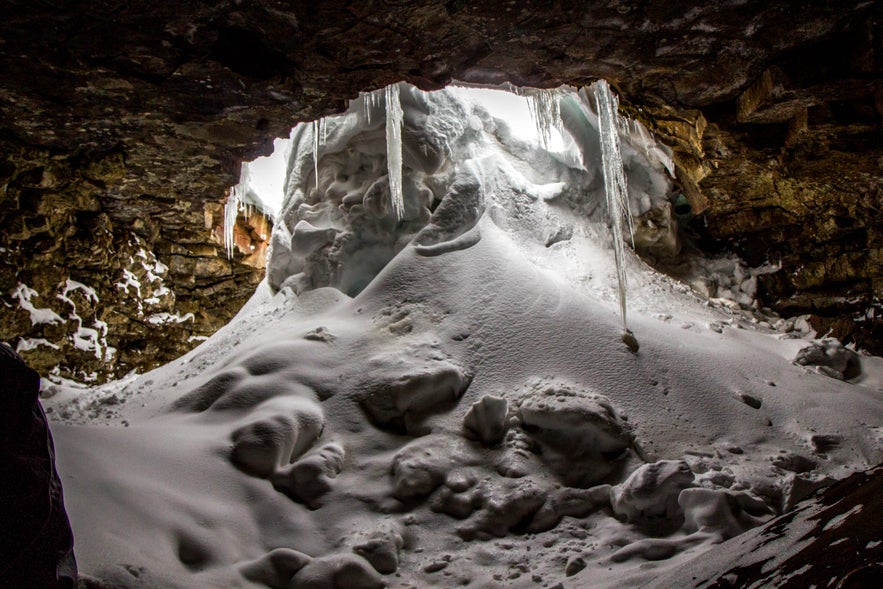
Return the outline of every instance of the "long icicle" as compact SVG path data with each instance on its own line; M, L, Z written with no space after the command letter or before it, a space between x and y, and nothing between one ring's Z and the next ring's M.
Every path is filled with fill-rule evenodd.
M319 186L319 170L318 166L319 156L319 141L320 133L319 128L321 119L312 122L312 131L313 153L314 170L316 189L318 193Z
M398 220L404 219L404 204L402 190L402 134L403 112L400 101L399 84L393 84L385 88L386 116L386 138L389 187L394 211Z
M608 213L612 227L619 293L620 310L624 329L628 333L626 309L627 279L625 268L625 257L624 234L622 225L624 216L633 242L633 228L629 208L627 187L623 167L619 138L618 100L611 92L607 81L602 79L595 84L595 99L598 113L601 144L602 164Z
M235 185L230 188L228 198L224 208L224 235L225 247L228 259L233 259L234 251L234 231L237 218L240 199L240 185Z

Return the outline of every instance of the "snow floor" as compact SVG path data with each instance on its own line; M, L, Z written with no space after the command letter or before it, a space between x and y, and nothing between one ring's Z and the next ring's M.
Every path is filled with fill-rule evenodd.
M768 520L828 480L883 462L883 359L862 356L862 376L844 382L792 361L808 342L759 325L743 312L711 306L683 285L629 260L629 326L641 348L635 353L623 342L610 249L576 239L547 248L525 247L485 215L473 230L475 239L434 256L408 245L353 299L330 287L295 294L288 288L273 296L264 284L234 321L180 360L144 375L86 391L65 389L47 399L80 571L113 587L312 587L650 587L665 573L694 560L710 547Z

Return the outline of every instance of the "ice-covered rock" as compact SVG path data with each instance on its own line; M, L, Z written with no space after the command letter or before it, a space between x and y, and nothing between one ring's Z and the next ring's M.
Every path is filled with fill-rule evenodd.
M565 383L547 383L541 382L519 396L517 409L522 428L541 445L541 459L557 473L566 485L586 487L600 480L610 472L613 463L624 456L633 443L634 437L632 428L617 412L608 398L602 395L586 391Z
M859 355L855 352L843 346L841 342L833 338L826 338L805 347L798 352L794 362L799 365L816 367L819 372L840 380L847 380L855 378L861 374L861 363Z
M448 473L456 466L466 465L474 461L468 447L459 437L440 434L433 434L416 439L402 448L395 456L392 463L392 471L395 493L398 498L407 500L428 495L443 483Z
M539 444L525 432L519 428L510 428L505 436L502 451L496 462L496 471L503 476L510 478L517 478L525 476L536 469L540 463L537 456L541 450ZM515 419L514 421L520 425L520 420Z
M782 486L782 499L781 510L784 512L793 509L799 502L813 494L817 490L834 484L837 480L829 476L817 473L788 473L785 477Z
M391 574L397 570L399 562L399 552L402 548L404 543L402 533L398 526L389 520L385 520L374 529L360 536L353 546L353 551L364 558L381 574Z
M674 258L681 250L677 221L672 214L672 203L664 202L659 206L634 219L634 244L636 251L657 259Z
M635 470L624 482L611 488L610 499L613 512L620 518L628 522L645 523L653 523L659 520L675 521L679 523L682 516L678 500L681 491L692 486L694 481L694 476L688 464L682 460L661 460L654 463L644 465Z
M378 425L396 430L413 433L418 430L421 419L427 415L451 408L465 391L471 381L471 376L460 367L441 355L429 352L428 357L411 356L377 357L371 361L372 370L367 374L360 395L360 401L365 409Z
M508 401L503 398L486 395L472 405L464 418L464 427L479 438L484 445L493 446L502 442L508 427Z
M231 462L246 473L265 478L270 476L280 467L289 463L311 446L322 432L324 425L324 415L320 405L309 400L289 397L279 397L266 402L248 416L245 424L235 429L231 435L233 445L230 456Z
M246 579L253 582L262 584L273 589L289 589L292 577L313 559L308 555L288 548L277 548L259 558L239 566L240 573Z
M728 539L740 534L753 527L759 525L774 515L772 510L761 500L746 493L702 488L686 488L678 495L678 503L684 515L684 523L683 530L689 533L700 532L716 534L720 540Z
M346 452L340 444L330 443L322 446L299 459L292 464L277 470L270 478L274 488L284 493L296 501L303 503L312 509L316 509L322 505L322 497L332 489L332 482L341 472Z
M338 554L313 559L295 573L291 579L289 589L381 589L388 585L376 570L362 557L352 554Z
M444 513L456 519L464 519L470 516L481 505L482 495L477 485L477 477L470 471L465 471L461 469L454 469L448 473L444 483L431 497L429 505L432 510L440 513Z
M818 463L812 459L794 452L782 451L777 455L772 457L771 461L773 465L785 471L796 473L805 473L814 470Z
M610 504L610 485L600 485L586 489L564 487L555 489L548 494L545 503L534 516L529 528L529 532L542 532L553 528L566 516L578 518L582 518Z
M457 528L458 535L466 540L477 538L505 537L510 531L523 532L527 531L530 522L546 501L546 487L531 477L523 477L518 479L501 478L484 481L476 490L474 501L479 505L466 522Z

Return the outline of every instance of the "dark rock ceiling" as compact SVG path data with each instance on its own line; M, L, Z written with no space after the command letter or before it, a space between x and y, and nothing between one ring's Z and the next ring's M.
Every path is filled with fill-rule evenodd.
M625 111L645 121L676 150L679 184L700 214L691 228L701 246L735 249L752 264L781 260L784 268L761 285L765 302L786 313L814 313L816 326L880 352L880 320L853 321L881 297L883 145L883 54L880 21L883 3L850 1L776 2L749 0L712 2L424 1L181 1L177 2L5 0L0 1L0 290L3 339L43 338L61 347L39 346L25 355L44 370L63 359L63 373L80 377L96 370L98 378L147 368L175 357L231 318L260 278L261 226L240 223L237 255L229 262L218 238L226 189L236 181L240 162L269 153L273 137L286 136L294 123L337 111L360 92L403 79L429 90L455 80L548 87L585 84L605 76L621 94ZM72 312L84 326L107 324L95 337L118 350L109 367L71 345ZM11 296L20 282L38 290L32 304L56 309L68 323L34 325ZM67 293L77 307L58 298L68 278L96 289L98 302L76 287ZM191 320L150 323L161 312ZM143 291L136 297L132 275Z

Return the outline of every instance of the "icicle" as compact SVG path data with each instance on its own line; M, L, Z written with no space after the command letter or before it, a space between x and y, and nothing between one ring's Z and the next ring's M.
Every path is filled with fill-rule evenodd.
M319 158L319 120L317 120L312 122L312 133L313 151L314 173L316 188L318 192L319 184L318 164Z
M404 215L404 204L402 190L402 134L403 112L400 101L399 87L398 83L385 87L386 114L386 136L388 173L389 185L393 206L397 219L401 220Z
M560 128L560 109L559 100L560 96L558 90L539 90L528 96L528 106L531 117L535 124L543 146L547 149L550 143L553 128Z
M224 233L225 247L228 259L232 259L234 248L234 231L241 197L240 192L240 186L237 185L230 188L228 197L224 211Z
M624 328L628 334L626 314L626 300L627 286L625 266L624 234L622 224L624 216L633 242L633 226L629 207L627 187L623 167L618 130L620 123L617 98L612 94L606 81L602 79L597 82L594 89L599 122L602 162L608 213L612 227L619 292L620 310Z
M645 130L643 125L636 123L636 129L638 133L639 138L639 142L643 150L645 156L648 160L650 156L650 147L656 143L650 134Z
M372 112L380 106L380 102L385 96L385 91L378 90L362 94L363 98L363 108L366 119L369 126L372 124Z

